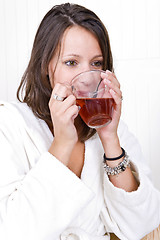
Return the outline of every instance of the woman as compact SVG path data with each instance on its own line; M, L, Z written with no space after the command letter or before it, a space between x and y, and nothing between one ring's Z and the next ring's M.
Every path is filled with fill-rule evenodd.
M159 192L154 188L148 176L150 172L144 161L139 145L133 135L129 133L125 124L120 120L122 97L119 83L113 71L113 65L108 33L99 18L91 11L81 6L67 3L52 8L43 19L36 34L30 61L18 90L18 100L22 89L22 103L2 103L0 109L0 122L1 156L0 179L1 186L0 197L1 204L0 213L0 235L1 239L28 239L32 240L85 239L109 239L109 233L113 232L122 240L138 240L157 227L160 222L159 202L160 198ZM115 104L112 120L110 124L97 130L90 129L83 121L78 114L79 110L74 97L68 89L74 76L82 72L93 69L106 71L100 75L104 82L110 89L110 93L114 100ZM113 175L103 169L103 154L106 168L108 165L113 171ZM117 175L116 167L127 160L127 164L122 167Z

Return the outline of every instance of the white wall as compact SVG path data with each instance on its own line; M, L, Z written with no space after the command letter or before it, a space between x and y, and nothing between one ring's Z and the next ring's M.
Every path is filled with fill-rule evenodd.
M151 168L153 175L154 184L160 190L159 172L160 170L160 103L159 99L160 83L160 0L101 0L97 1L91 0L77 0L69 2L78 3L90 8L98 14L105 24L109 32L114 59L115 67L115 72L121 84L124 99L123 104L122 118L126 121L130 129L137 137L141 143L142 149L147 161ZM27 64L36 30L43 16L52 6L64 2L59 0L0 0L0 99L10 101L16 99L16 90Z

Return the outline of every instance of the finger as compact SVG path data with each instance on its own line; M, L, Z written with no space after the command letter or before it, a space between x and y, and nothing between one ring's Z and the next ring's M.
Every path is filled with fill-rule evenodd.
M67 89L65 85L58 83L57 83L54 88L52 92L52 98L54 94L56 94L61 97L65 98L67 93Z
M103 79L107 79L114 83L116 85L118 85L116 86L120 88L120 84L116 77L114 73L109 71L108 69L106 72L101 74L101 75Z
M50 105L50 109L52 109L53 114L60 116L65 113L65 111L73 105L76 105L76 99L74 95L72 95L68 96L64 101L59 101L53 100Z
M63 102L61 101L57 101L59 100L55 99L54 95L55 97L55 95L63 99L64 98L66 97L66 91L63 85L62 87L61 84L57 83L54 88L52 92L51 97L49 103L49 107L51 108L54 103L57 102L57 104L61 104Z
M55 86L52 92L52 96L55 94L63 98L65 98L70 95L72 94L71 87L69 84L65 83L61 84L63 83L58 83L56 84L55 85Z
M66 120L69 121L71 118L72 122L78 115L79 111L79 107L76 105L72 105L71 107L66 110L65 115Z
M121 105L122 103L122 96L118 94L112 89L109 90L109 91L112 97L117 105Z
M116 80L117 78L114 72L107 70L106 69L106 74L110 75L111 74Z
M109 80L108 79L104 79L104 83L110 88L108 89L111 89L118 94L121 99L122 97L122 93L119 87L117 87L117 85Z
M61 111L64 112L65 111L72 106L74 106L75 105L76 107L76 97L73 95L69 95L63 102L63 104L61 104Z
M119 87L113 82L112 82L109 80L105 78L106 79L102 80L100 88L98 93L98 97L102 97L101 96L108 98L109 97L110 99L110 95L109 90L111 89L118 94L121 99L122 97L122 93Z
M56 103L58 104L62 103L63 100L61 101L56 98L60 98L64 99L71 94L71 90L70 92L69 87L63 84L57 83L54 88L52 92L51 97L49 102L49 106L51 106L54 102L58 102Z

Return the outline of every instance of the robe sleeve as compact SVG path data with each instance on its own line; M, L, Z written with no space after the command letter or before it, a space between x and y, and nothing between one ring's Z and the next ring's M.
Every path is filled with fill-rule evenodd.
M42 153L37 160L37 162L33 168L30 168L29 161L27 163L27 154L25 151L23 144L23 139L18 118L4 106L0 106L0 239L11 240L11 239L22 240L51 240L59 238L60 235L77 216L86 205L93 199L94 195L90 189L71 171L57 159L48 152Z
M104 172L104 196L105 204L101 214L103 220L107 230L110 232L114 232L120 239L127 240L139 240L154 229L160 224L160 193L153 185L150 179L151 176L150 171L144 159L142 154L141 149L137 140L128 130L128 129L122 121L119 132L120 141L121 145L126 151L131 161L131 167L136 177L139 182L139 186L137 190L132 192L127 192L122 189L115 187L109 180L108 176Z

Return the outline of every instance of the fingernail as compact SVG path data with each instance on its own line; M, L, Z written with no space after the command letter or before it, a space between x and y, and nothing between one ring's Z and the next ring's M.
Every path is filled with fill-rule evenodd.
M78 107L78 111L80 111L81 107L79 105Z

